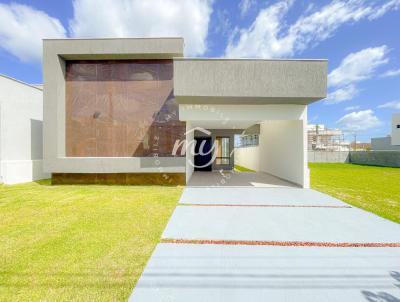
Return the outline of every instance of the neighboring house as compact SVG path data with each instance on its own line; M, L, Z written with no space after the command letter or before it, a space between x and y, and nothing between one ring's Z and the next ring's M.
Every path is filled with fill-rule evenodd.
M392 127L391 136L375 138L371 138L371 149L375 151L400 151L400 113L396 113L398 114L393 114L392 119Z
M12 184L32 181L48 177L50 177L42 171L42 139L43 93L41 88L33 86L0 74L0 182L7 184Z
M326 97L327 75L327 60L276 60L183 58L183 38L155 38L150 39L74 39L44 40L43 72L44 76L44 169L52 175L53 183L186 184L195 170L217 170L232 169L235 163L234 136L255 125L259 128L258 165L256 170L266 172L304 187L309 187L309 173L307 164L307 105ZM185 136L188 142L197 141L194 152L192 143L186 144L186 153L176 152ZM212 154L200 154L199 146Z

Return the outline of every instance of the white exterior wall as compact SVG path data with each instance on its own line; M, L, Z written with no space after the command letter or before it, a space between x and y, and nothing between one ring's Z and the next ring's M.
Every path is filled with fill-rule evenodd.
M400 145L400 129L396 127L398 126L396 125L400 125L400 114L393 114L392 119L392 139L391 144L396 146Z
M260 164L260 170L278 177L300 185L305 188L309 188L309 172L307 166L307 157L305 135L305 124L303 120L288 120L284 121L268 121L261 124L259 140Z
M6 184L12 184L26 182L39 179L47 178L49 175L43 173L42 166L42 149L43 94L41 89L33 87L29 85L7 77L0 76L0 158L1 162L0 167L0 171L1 181Z
M235 148L235 165L237 165L257 171L257 172L260 171L260 157L259 146L251 146L247 147Z

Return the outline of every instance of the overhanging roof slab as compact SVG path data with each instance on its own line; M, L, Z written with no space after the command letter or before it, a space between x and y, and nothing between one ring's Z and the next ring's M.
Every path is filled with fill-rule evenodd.
M188 104L179 104L179 119L182 121L217 121L223 123L233 121L253 121L248 126L255 123L268 120L304 120L307 116L307 110L305 105L299 105L283 104L279 105L275 104L267 105L223 105L219 104L207 105L198 104L194 105Z
M327 60L272 60L250 59L209 59L187 58L174 58L174 93L178 102L182 104L299 104L306 105L326 97L327 91Z

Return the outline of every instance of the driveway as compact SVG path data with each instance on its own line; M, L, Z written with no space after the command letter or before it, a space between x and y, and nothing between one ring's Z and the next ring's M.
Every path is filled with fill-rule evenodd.
M131 296L129 301L315 301L400 301L400 225L348 205L327 195L308 189L281 186L277 187L187 187L162 236L161 243L157 246Z

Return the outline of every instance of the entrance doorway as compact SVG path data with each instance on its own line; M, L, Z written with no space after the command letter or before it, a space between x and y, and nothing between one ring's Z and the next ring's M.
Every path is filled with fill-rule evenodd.
M211 137L196 137L195 140L196 141L195 148L195 153L194 160L195 166L194 170L197 171L212 171L212 166ZM198 154L200 153L200 150L202 154Z

